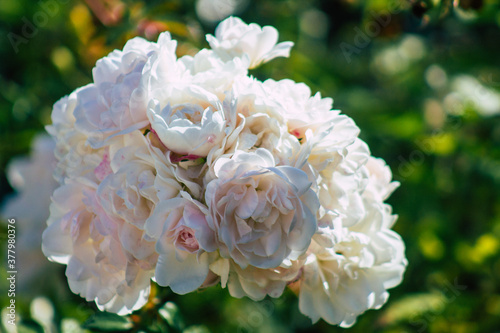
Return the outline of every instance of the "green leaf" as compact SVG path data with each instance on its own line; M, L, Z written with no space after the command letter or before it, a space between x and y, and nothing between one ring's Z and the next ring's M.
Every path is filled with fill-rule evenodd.
M91 316L82 326L83 328L96 331L107 332L122 332L130 330L134 325L129 321L127 317L123 317L113 313L105 312L98 312Z
M170 332L170 331L166 323L162 322L163 323L155 323L147 327L147 332L150 333L166 333Z
M163 307L159 309L159 314L166 320L170 327L171 327L177 330L181 331L184 329L185 325L181 316L179 309L175 303L171 302L166 302Z

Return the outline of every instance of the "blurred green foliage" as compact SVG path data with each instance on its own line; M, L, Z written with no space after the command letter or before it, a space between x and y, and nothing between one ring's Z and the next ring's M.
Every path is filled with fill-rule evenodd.
M401 186L389 200L399 217L395 229L406 241L409 264L403 284L392 290L389 302L380 311L371 311L361 316L354 327L346 330L330 326L323 322L314 325L298 312L296 296L287 291L280 299L267 299L261 302L230 298L226 290L213 288L181 297L158 287L147 306L124 321L115 321L108 325L134 326L133 331L184 332L493 332L500 327L500 168L500 5L494 0L367 0L291 0L269 1L224 0L211 12L197 1L157 1L101 0L83 2L69 0L3 0L0 5L0 164L4 170L10 158L28 152L31 139L49 123L52 104L62 96L91 81L91 69L98 59L138 34L154 41L160 31L169 30L179 42L178 55L192 53L207 46L203 34L213 32L217 19L231 11L246 21L274 25L280 32L280 39L296 42L289 60L278 59L252 72L258 78L291 79L308 84L313 90L335 99L334 106L353 118L361 129L361 137L368 142L373 154L386 159ZM95 329L95 306L71 294L65 284L55 288L41 287L38 293L18 296L18 310L24 319L26 331L41 331L84 332L78 326L85 322L88 329ZM29 302L40 294L49 298L54 307L53 328L37 324ZM2 196L12 191L2 174L0 184ZM9 302L1 295L1 307Z

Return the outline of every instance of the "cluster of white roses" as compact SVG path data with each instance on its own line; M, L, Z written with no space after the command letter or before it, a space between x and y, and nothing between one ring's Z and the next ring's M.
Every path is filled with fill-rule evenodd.
M147 301L151 279L181 295L219 282L233 296L262 300L266 295L279 298L287 285L298 293L301 311L315 321L321 318L332 324L352 325L359 314L382 305L388 298L387 289L400 283L406 264L403 241L391 228L396 218L384 201L396 186L384 161L371 157L367 145L358 138L359 129L349 117L332 110L332 100L312 93L306 85L288 80L262 82L248 75L248 70L272 59L289 55L292 42L277 43L278 32L271 26L248 25L232 16L219 25L214 36L206 36L211 49L202 49L194 56L176 57L176 43L168 33L162 33L156 44L137 37L129 40L122 51L116 50L97 62L93 72L93 83L78 89L55 104L48 130L57 142L55 155L59 161L54 175L61 185L53 194L50 216L43 238L43 251L49 259L67 265L66 273L71 290L108 311L125 314L142 307Z

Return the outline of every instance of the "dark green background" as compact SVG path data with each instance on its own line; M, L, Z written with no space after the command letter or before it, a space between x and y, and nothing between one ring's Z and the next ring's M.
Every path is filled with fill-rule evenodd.
M401 187L388 199L399 219L394 229L405 239L409 264L403 283L391 291L390 301L380 310L366 312L352 328L346 330L330 326L321 321L315 325L299 313L296 296L289 292L279 299L255 303L247 299L234 299L218 287L183 297L158 288L158 300L175 302L186 325L201 325L213 332L500 332L500 115L482 115L478 102L500 93L500 8L496 1L388 1L380 0L320 1L306 0L266 1L246 1L237 14L245 21L274 26L280 31L280 40L296 42L289 59L277 59L251 72L258 78L291 79L308 84L311 89L335 100L334 106L353 118L361 129L361 136L369 145L373 155L386 159ZM116 48L122 48L127 39L138 34L156 40L158 30L169 29L179 41L179 56L207 46L203 34L213 33L214 25L199 20L193 1L96 1L114 8L124 5L118 16L108 21L84 2L51 0L37 2L25 0L3 0L0 4L0 163L3 170L11 157L28 153L31 139L49 123L52 104L76 88L91 82L91 70L96 60ZM63 318L76 318L81 324L95 312L95 306L69 293L65 283L54 286L41 286L38 293L50 298L56 310L55 325L59 330ZM178 325L156 315L156 309L141 311L131 317L138 327L175 332ZM453 79L461 75L472 77L482 88L454 93L462 102L447 114L446 99L453 91ZM33 331L41 329L29 317L29 303L36 293L18 297L19 311ZM4 175L0 177L0 192L2 196L12 192ZM430 73L446 73L447 81L440 85ZM40 13L48 1L54 5L44 21ZM27 22L38 22L34 31L27 28ZM56 266L55 274L63 276L63 267ZM9 301L1 294L2 306Z

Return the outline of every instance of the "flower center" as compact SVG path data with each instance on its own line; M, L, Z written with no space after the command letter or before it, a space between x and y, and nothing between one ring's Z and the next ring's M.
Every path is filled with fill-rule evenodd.
M194 231L191 228L187 227L182 227L182 229L178 232L177 237L175 242L177 247L188 252L193 253L197 252L199 249L199 244L194 235Z

